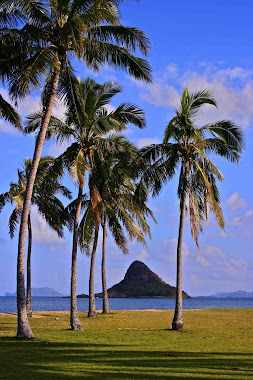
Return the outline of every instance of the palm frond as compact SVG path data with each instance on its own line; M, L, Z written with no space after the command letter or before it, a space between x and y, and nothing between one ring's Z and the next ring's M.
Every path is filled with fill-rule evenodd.
M132 54L126 49L110 43L87 39L84 39L81 46L82 51L81 58L86 61L87 66L95 71L97 71L107 63L111 66L122 69L122 70L127 72L131 76L137 79L145 81L149 83L152 81L152 71L148 62L144 59L136 57Z
M139 49L143 55L147 55L149 51L150 47L150 41L146 34L142 30L135 28L125 27L121 25L103 25L99 26L95 26L88 28L87 33L88 38L92 40L97 40L103 42L107 42L118 45L122 46L124 48L134 52Z
M0 95L0 117L1 117L12 124L13 125L17 128L22 131L21 120L19 115L15 109Z
M91 255L92 246L93 244L95 231L96 227L95 222L95 217L93 209L91 202L89 202L89 206L87 208L79 225L79 246L82 252L89 256Z
M211 125L207 125L202 128L202 130L206 130L216 137L218 137L223 140L225 144L232 148L235 152L240 153L243 151L244 139L244 135L243 130L230 120L222 120Z
M11 239L14 237L16 229L20 222L21 218L21 211L16 208L14 208L9 219L9 232Z

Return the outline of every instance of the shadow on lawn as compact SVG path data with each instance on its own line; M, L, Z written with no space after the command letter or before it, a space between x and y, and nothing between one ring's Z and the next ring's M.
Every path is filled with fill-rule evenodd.
M1 367L0 378L25 379L69 379L73 378L102 379L112 380L117 379L174 379L173 373L176 379L182 380L192 378L200 379L217 378L222 375L232 379L253 378L252 354L246 353L234 353L176 352L133 350L129 351L134 346L89 344L83 343L50 343L38 341L23 341L7 338L0 338Z

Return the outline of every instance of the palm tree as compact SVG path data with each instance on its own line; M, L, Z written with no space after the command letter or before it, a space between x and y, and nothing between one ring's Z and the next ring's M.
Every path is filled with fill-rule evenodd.
M155 221L152 213L145 203L146 199L136 198L135 194L136 186L134 181L138 176L138 171L140 160L137 150L134 145L119 135L112 135L107 138L115 141L113 145L117 147L117 151L106 150L104 153L100 152L94 152L93 167L93 176L100 198L99 217L103 232L102 253L102 263L101 267L103 298L103 313L109 313L110 310L107 291L106 278L106 268L105 264L106 256L106 244L107 230L109 229L118 247L126 254L128 253L127 242L124 231L126 231L130 240L136 239L146 245L144 234L148 234L151 237L150 229L145 218L149 216ZM95 316L94 280L92 277L92 291L90 295L91 304L89 312L90 316ZM79 224L82 232L81 239L86 242L87 222ZM92 273L94 273L94 265L92 266Z
M112 66L122 69L134 77L149 82L151 81L151 70L147 60L135 57L134 53L138 48L145 56L148 52L150 42L145 33L136 28L125 27L121 24L119 14L120 0L68 0L64 1L46 0L42 2L34 0L2 0L0 14L0 71L2 80L9 85L9 91L12 97L16 99L21 98L39 88L44 87L44 100L43 119L35 147L32 166L26 191L20 226L17 269L17 287L18 325L17 338L34 338L33 334L27 318L25 304L24 272L25 238L30 205L35 178L56 94L58 92L60 96L70 95L75 99L74 76L71 60L77 58L85 62L88 67L96 71L107 63Z
M59 237L63 237L63 230L61 218L61 214L63 213L64 207L60 201L54 194L59 193L70 198L71 195L67 188L61 185L58 181L54 181L53 186L45 186L44 182L49 168L53 165L54 160L51 156L41 157L33 189L33 194L31 204L36 205L38 209L39 214L42 215L51 228L56 231ZM8 202L15 206L9 218L9 234L12 239L20 222L27 183L32 162L30 159L25 159L22 170L18 170L18 182L16 183L11 182L9 191L0 195L0 212ZM28 239L27 262L27 286L26 301L27 315L32 318L31 285L31 264L32 242L32 231L31 212L29 212L28 221Z
M77 315L76 286L76 273L78 238L78 226L80 217L85 177L85 173L89 171L92 173L93 157L95 151L117 151L117 141L105 137L108 132L112 131L121 131L126 129L126 125L130 122L140 128L145 127L145 118L142 110L130 103L121 103L114 111L109 112L107 106L115 95L122 91L121 87L115 83L107 82L102 85L97 84L95 81L88 78L84 82L75 78L75 101L71 95L68 100L65 123L55 117L51 117L46 138L56 138L58 142L70 141L72 143L61 156L56 159L54 167L57 174L65 168L67 168L71 176L78 187L78 198L75 204L76 208L75 221L73 227L73 235L71 289L71 306L70 325L73 330L78 330L82 329L82 325ZM97 231L99 227L99 214L98 210L99 200L99 194L95 183L92 177L90 177L90 197L96 217ZM25 132L30 133L40 130L42 115L40 111L29 116ZM91 265L91 286L93 276L92 272L94 265ZM94 253L96 249L96 238L94 241ZM91 259L94 261L94 254Z
M184 223L187 207L189 211L192 235L198 247L198 236L202 229L202 223L207 217L208 208L214 213L220 227L224 229L224 221L220 203L220 198L216 180L223 180L223 176L212 160L208 157L208 153L216 154L238 164L243 147L243 134L241 129L231 121L227 120L220 121L200 127L196 125L196 120L199 113L206 104L217 107L215 98L212 93L206 89L191 93L185 88L182 95L180 107L175 112L175 116L169 123L165 130L163 143L143 148L142 154L149 166L143 175L140 187L145 191L151 187L154 195L158 194L163 186L175 173L177 168L180 167L178 194L180 202L180 218L177 251L177 279L176 284L177 288L175 312L172 326L172 330L182 330L183 326L182 305L182 250Z
M9 122L20 130L22 131L22 129L20 117L16 110L0 95L0 117L4 119Z

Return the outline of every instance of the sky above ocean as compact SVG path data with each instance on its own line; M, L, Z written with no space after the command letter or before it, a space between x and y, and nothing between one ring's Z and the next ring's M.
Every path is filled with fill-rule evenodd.
M197 0L192 1L142 0L141 2L127 1L122 7L122 18L125 25L138 27L144 30L152 41L151 51L148 58L153 70L153 84L149 85L134 80L121 71L106 67L96 74L90 71L80 62L73 63L78 75L85 79L88 75L101 83L112 80L123 85L124 91L113 100L112 108L124 101L135 103L145 110L148 127L142 131L130 125L125 135L139 147L162 141L164 128L173 116L174 109L178 104L183 89L186 85L191 90L208 87L213 90L218 102L218 110L208 106L200 116L199 123L203 124L223 119L231 119L244 129L246 142L241 164L237 166L213 156L226 181L219 185L225 219L225 232L219 229L212 214L205 224L198 251L191 236L188 217L186 223L183 252L184 259L183 276L183 289L192 296L213 294L220 291L253 290L253 178L252 174L253 158L253 47L252 40L253 30L252 17L253 5L251 0L215 0L208 2ZM147 241L148 249L134 242L129 243L129 255L125 256L118 250L110 236L107 245L107 283L111 286L122 279L129 265L135 260L141 260L168 283L175 286L176 247L179 219L179 205L177 197L177 176L164 187L159 197L150 200L149 204L159 224L150 223L152 230L152 239ZM69 232L65 231L65 239L58 239L32 207L32 219L34 239L32 257L32 287L51 287L68 295L70 287L71 247L72 239ZM23 160L33 155L34 137L20 135L4 121L0 119L0 168L1 172L0 193L8 190L10 182L17 180L17 168L21 167ZM16 275L17 235L12 241L8 234L8 219L13 207L7 206L0 215L0 295L15 291ZM89 259L80 253L78 259L78 293L88 293ZM19 111L23 118L39 108L39 93L19 103ZM96 262L96 292L101 290L100 270L102 238L100 234ZM58 146L52 141L45 144L43 154L58 156L66 146ZM77 190L66 174L64 181L76 197ZM57 103L54 113L63 118L64 108ZM0 87L0 93L7 98L7 89Z

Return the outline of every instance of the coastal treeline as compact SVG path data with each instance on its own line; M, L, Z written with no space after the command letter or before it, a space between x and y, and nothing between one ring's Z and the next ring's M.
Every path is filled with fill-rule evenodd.
M117 246L125 253L129 252L127 242L134 239L146 245L146 238L151 236L149 220L155 218L148 205L149 197L158 195L166 183L178 172L179 226L177 253L176 305L172 328L177 331L183 329L182 300L182 249L185 215L189 212L192 235L198 247L198 238L209 212L213 212L220 227L224 229L224 221L217 182L224 180L222 174L212 159L216 155L238 164L243 148L243 136L241 128L229 120L222 120L211 124L199 125L197 116L205 105L218 106L213 92L207 88L195 91L185 88L174 116L165 129L162 143L149 145L140 150L122 134L129 124L142 129L147 123L144 111L128 99L111 111L110 102L122 89L121 85L111 82L99 83L89 78L80 78L72 67L76 59L91 70L98 71L105 64L124 71L133 78L150 83L152 79L151 67L145 58L150 48L150 40L143 31L135 27L126 27L121 22L119 8L122 0L0 0L0 76L15 104L29 95L40 92L42 105L22 121L15 108L0 96L0 117L11 123L24 134L35 134L34 158L25 160L22 168L18 170L18 181L10 183L10 189L0 196L0 212L7 202L14 206L9 219L9 230L11 238L19 229L17 265L17 282L18 338L35 338L28 319L32 314L31 283L32 231L31 206L36 205L38 211L59 236L63 236L64 227L72 232L71 290L70 326L72 330L83 330L77 311L77 260L78 248L90 256L89 297L89 318L96 317L94 286L94 272L99 230L103 233L101 270L103 294L103 313L110 313L106 282L106 242L109 231ZM51 139L60 143L69 142L67 149L57 158L41 156L44 142ZM76 186L76 192L72 194L63 184L65 172L69 174ZM63 104L65 112L60 119L53 114L53 106L57 100ZM25 246L27 229L28 237L27 268L25 281ZM71 202L65 207L57 195L64 195ZM25 295L25 283L28 291Z

